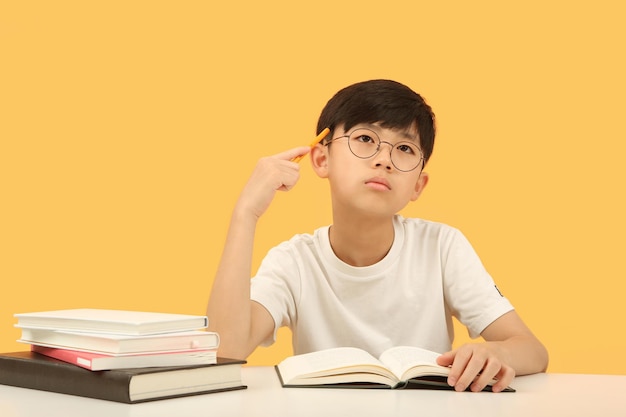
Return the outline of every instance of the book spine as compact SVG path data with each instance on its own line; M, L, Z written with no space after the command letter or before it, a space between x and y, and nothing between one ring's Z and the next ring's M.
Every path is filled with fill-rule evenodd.
M0 357L0 384L92 398L125 403L131 403L129 392L130 376L122 374L104 372L94 372L75 366L53 360L36 362L22 359Z

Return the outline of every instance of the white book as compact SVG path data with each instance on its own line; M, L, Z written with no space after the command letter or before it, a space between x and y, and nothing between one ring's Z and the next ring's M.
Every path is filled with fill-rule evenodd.
M23 313L13 315L19 320L15 326L21 328L44 329L68 331L81 331L95 333L105 333L135 335L143 335L204 329L208 326L208 317L202 316L154 312L98 309L90 309L86 308Z
M22 334L18 342L34 345L50 347L120 355L125 354L150 353L181 351L193 349L216 349L219 345L219 337L217 333L205 331L193 331L136 336L98 333L56 331L56 330L22 328Z

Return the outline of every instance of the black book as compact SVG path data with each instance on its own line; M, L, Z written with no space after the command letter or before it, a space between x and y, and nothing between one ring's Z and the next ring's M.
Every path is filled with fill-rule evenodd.
M245 389L241 376L241 368L245 361L218 357L216 364L167 367L156 367L134 368L99 371L91 371L66 362L28 351L0 354L0 384L125 403L134 403L240 389Z

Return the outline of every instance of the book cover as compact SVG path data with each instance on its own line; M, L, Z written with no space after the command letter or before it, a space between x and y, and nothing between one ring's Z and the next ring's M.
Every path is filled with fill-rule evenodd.
M97 309L83 308L85 309L71 309L13 314L18 320L16 327L70 331L82 331L96 333L108 333L132 335L142 335L203 329L208 326L208 317L200 316L155 312Z
M174 367L136 368L93 372L66 362L28 351L0 354L0 384L125 403L129 404L185 396L219 392L246 388L241 379L241 368L245 361L222 358L217 358L217 364Z
M31 351L76 365L92 371L145 367L183 366L194 365L215 364L217 359L217 350L193 350L177 352L171 352L152 354L116 355L108 355L97 353L47 347L31 345Z
M22 328L22 334L18 342L34 345L57 348L113 354L158 353L172 351L181 351L193 349L216 349L219 345L219 337L218 333L198 330L174 333L167 333L152 335L133 336L98 333L70 332L39 329Z

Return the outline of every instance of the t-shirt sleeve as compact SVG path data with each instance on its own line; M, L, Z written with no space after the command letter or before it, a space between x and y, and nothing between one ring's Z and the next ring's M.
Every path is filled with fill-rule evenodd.
M289 326L295 321L296 311L296 300L299 295L299 281L300 275L295 258L286 242L271 249L261 263L256 275L251 279L251 300L259 303L269 312L274 321L274 333L260 344L264 346L269 346L275 342L278 329L284 326Z
M498 318L513 309L511 302L501 294L494 281L486 270L478 256L468 240L460 231L454 229L448 239L448 248L443 252L444 288L446 301L453 315L457 317L467 328L471 338L477 338L486 327Z

